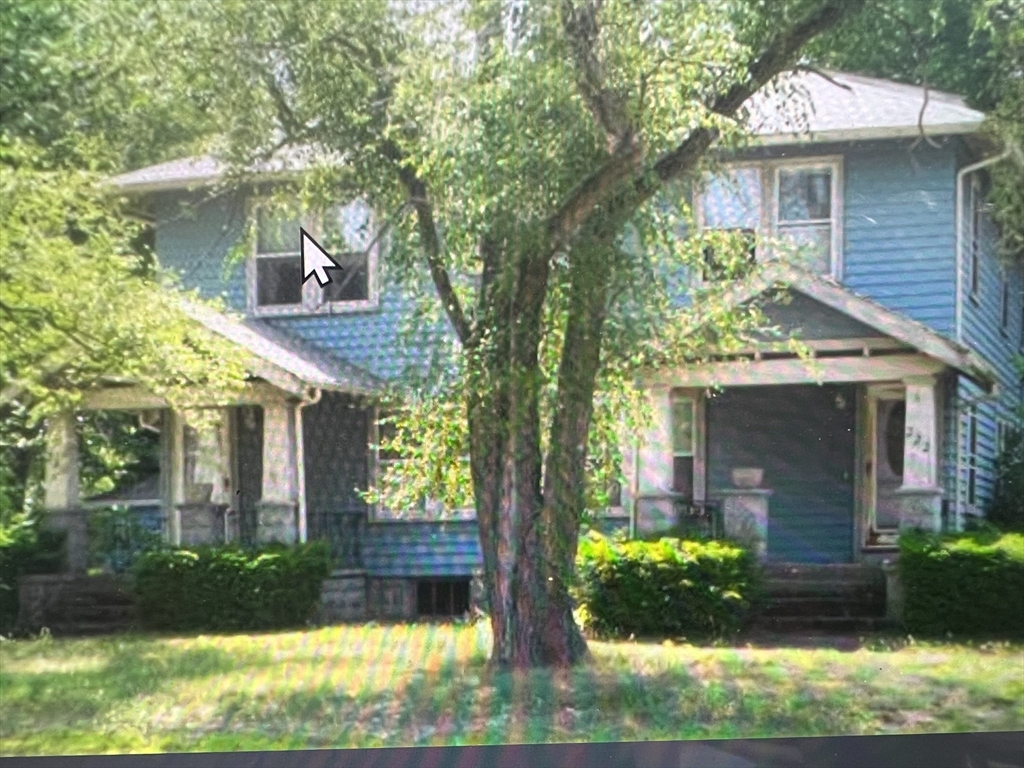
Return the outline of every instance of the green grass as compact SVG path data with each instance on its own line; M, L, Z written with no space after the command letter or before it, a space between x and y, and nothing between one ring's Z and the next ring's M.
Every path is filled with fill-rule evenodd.
M4 641L0 646L0 755L231 750L570 741L631 740L1024 729L1024 649L1021 645L877 642L849 651L820 648L697 647L630 643L592 643L594 662L567 674L497 674L486 668L488 633L485 626L366 626L270 634L176 638L133 636L100 639Z

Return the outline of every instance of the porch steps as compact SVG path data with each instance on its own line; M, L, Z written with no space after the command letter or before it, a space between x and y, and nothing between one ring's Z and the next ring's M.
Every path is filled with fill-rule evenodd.
M73 578L65 577L47 584L44 592L40 592L35 605L24 605L26 598L30 598L31 592L21 591L22 604L19 608L19 629L36 633L45 626L53 635L96 635L121 632L134 627L136 615L134 601L129 585L122 580L111 576L81 576Z
M879 567L862 565L816 565L779 563L765 566L765 606L757 621L758 628L786 632L810 630L832 632L871 631L883 628L886 624L886 595L884 574Z

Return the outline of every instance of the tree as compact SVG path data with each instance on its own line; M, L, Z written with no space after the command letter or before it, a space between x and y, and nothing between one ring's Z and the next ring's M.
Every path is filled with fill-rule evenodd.
M850 34L826 42L818 41L813 47L822 60L834 67L926 86L963 95L971 106L988 113L988 133L995 143L1011 150L1008 161L991 168L993 215L1000 228L1002 254L1011 259L1024 260L1024 0L889 0L872 2L870 11L859 15ZM862 45L862 39L887 39L887 45Z
M286 147L306 146L343 164L318 163L304 186L337 197L365 196L377 211L400 211L390 221L394 244L390 268L412 286L422 278L431 285L455 343L444 377L418 399L455 407L465 428L494 638L492 662L516 667L571 664L586 656L586 645L573 619L568 588L586 496L595 416L644 365L703 354L750 328L754 310L731 308L722 285L704 287L682 311L661 287L673 271L697 266L702 248L696 238L677 239L673 215L686 207L682 191L671 186L701 169L712 146L736 147L742 142L742 111L749 97L796 63L804 47L864 6L856 0L637 3L630 0L490 0L445 4L350 0L309 4L280 1L256 4L234 0L213 4L159 3L162 31L147 43L199 103L208 104L225 140L219 150L240 171Z

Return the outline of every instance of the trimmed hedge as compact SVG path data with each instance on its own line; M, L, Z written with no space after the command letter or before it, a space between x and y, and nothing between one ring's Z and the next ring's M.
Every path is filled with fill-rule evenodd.
M719 638L736 632L742 628L759 600L760 588L760 570L753 553L725 541L686 541L674 538L663 538L654 542L628 541L592 533L581 539L577 559L578 583L576 597L585 628L600 636L679 637L698 639Z
M156 630L230 631L276 629L301 626L312 617L320 597L323 580L330 575L331 559L328 544L320 541L291 547L276 544L256 551L228 547L185 549L146 552L139 557L133 568L139 620L144 628Z
M904 621L909 632L924 636L953 635L982 637L999 636L1024 637L1024 535L979 531L970 533L942 536L919 533L906 534L900 538L899 568L905 596Z

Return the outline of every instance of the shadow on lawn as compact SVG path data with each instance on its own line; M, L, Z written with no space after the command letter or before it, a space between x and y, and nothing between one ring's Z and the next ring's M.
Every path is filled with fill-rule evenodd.
M73 724L77 721L93 721L125 701L164 690L176 681L199 678L227 672L238 667L239 661L220 649L208 647L179 649L170 646L111 639L97 643L93 656L98 662L83 669L70 666L56 654L45 654L36 659L19 661L43 667L42 671L18 670L19 662L13 661L0 674L4 703L4 732L18 731L19 721Z
M414 670L392 685L373 685L352 696L328 685L276 696L236 690L216 704L224 719L222 729L291 739L310 747L404 746L421 744L522 743L575 740L610 741L658 738L697 738L721 731L725 722L744 734L854 732L862 713L856 703L840 691L825 697L809 696L796 685L764 681L763 691L742 690L732 679L710 679L690 672L685 665L639 671L616 660L603 659L566 672L513 673L491 669L481 656L465 661L449 661L430 671Z

